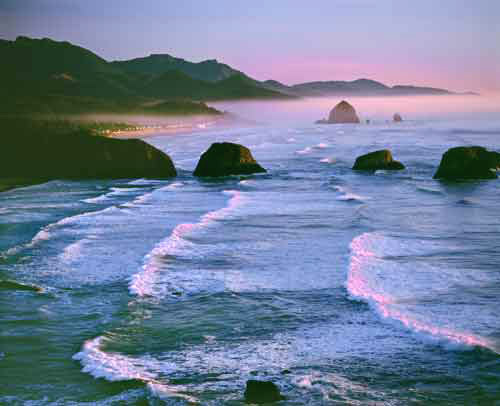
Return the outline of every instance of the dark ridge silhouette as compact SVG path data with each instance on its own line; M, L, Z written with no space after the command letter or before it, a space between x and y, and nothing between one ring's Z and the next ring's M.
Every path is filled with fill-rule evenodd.
M54 179L140 178L167 178L176 176L176 169L168 155L143 141L138 139L119 140L100 136L84 125L62 121L44 121L24 119L1 119L2 134L0 138L0 190Z

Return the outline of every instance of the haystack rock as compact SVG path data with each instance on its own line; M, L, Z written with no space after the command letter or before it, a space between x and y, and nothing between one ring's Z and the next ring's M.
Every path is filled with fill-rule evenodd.
M258 173L266 172L266 170L257 163L253 157L249 149L241 145L227 142L212 144L208 150L203 153L194 172L194 176L207 177L214 177L234 175Z
M336 105L329 114L328 123L332 124L335 123L359 123L360 121L354 108L354 107L345 101L342 101Z
M403 120L400 114L399 113L395 113L393 116L393 122L402 122Z
M253 403L258 404L275 402L285 399L280 393L279 387L272 382L268 381L247 380L246 387L244 395L246 403Z
M405 166L401 162L393 160L391 151L386 149L387 150L382 150L376 151L360 156L357 158L353 167L354 170L365 170L369 171L382 170L398 170L405 169Z
M433 178L438 179L458 180L459 179L493 179L497 178L496 170L500 169L500 153L489 151L483 147L478 146L462 147L449 148L443 155L438 169Z

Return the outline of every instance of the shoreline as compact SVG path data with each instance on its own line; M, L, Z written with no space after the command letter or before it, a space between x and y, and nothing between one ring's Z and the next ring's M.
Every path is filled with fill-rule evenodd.
M49 179L42 179L20 178L0 178L0 193L9 191L15 189L31 186L44 183L49 181Z
M232 122L231 118L227 116L222 116L224 117L214 118L209 121L205 121L189 120L176 123L153 125L137 126L136 128L129 130L121 130L105 132L102 135L107 137L123 139L136 138L145 138L153 136L159 136L163 135L167 136L186 134L207 130L209 130L226 127Z

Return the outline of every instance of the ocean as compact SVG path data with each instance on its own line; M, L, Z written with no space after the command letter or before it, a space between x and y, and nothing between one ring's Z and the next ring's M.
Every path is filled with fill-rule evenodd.
M241 405L247 379L271 380L280 387L286 405L500 405L500 180L447 183L431 179L445 150L455 145L478 145L500 151L500 113L482 108L479 99L424 101L408 104L396 98L381 102L366 98L353 103L368 125L313 125L339 100L283 103L228 103L217 105L252 120L234 129L204 126L182 134L149 136L145 140L170 154L180 174L173 180L53 181L0 194L0 405ZM200 154L218 140L245 144L268 173L207 180L191 176ZM402 171L352 172L356 156L386 147L408 168ZM398 107L405 121L398 124L388 121Z

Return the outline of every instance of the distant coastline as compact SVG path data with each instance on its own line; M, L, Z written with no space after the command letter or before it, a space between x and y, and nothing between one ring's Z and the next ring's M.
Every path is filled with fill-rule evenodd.
M20 36L14 41L0 40L0 97L7 102L0 104L0 114L73 114L108 113L174 115L185 116L201 114L220 114L222 113L206 105L206 101L243 100L289 100L306 97L443 95L460 94L445 89L407 85L389 86L371 79L360 79L352 81L316 81L289 86L275 80L259 81L225 64L212 60L195 63L164 54L153 54L147 57L123 61L108 62L91 51L67 42L61 42L48 39L36 39ZM477 95L471 91L460 95Z

